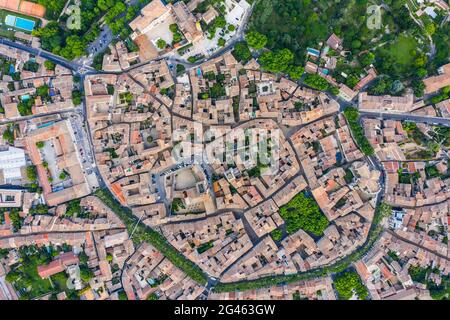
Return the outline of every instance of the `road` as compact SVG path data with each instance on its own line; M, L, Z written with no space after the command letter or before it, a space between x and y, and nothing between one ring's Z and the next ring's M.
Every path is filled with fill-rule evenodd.
M426 251L439 257L447 261L450 261L450 258L437 252L423 246L410 240L403 237L402 237L393 231L391 230L386 230L387 232L396 238L404 242L412 245Z
M439 125L450 126L450 118L432 117L418 115L408 114L395 113L381 112L374 112L360 111L360 115L363 117L374 117L383 119L404 121L404 120L416 122L421 122L426 123L432 125Z
M96 71L92 67L76 63L63 58L59 56L41 49L32 48L23 44L12 41L4 38L0 38L0 44L2 44L28 52L36 56L39 56L52 61L55 63L59 64L66 68L71 70L78 74L82 74L91 71Z

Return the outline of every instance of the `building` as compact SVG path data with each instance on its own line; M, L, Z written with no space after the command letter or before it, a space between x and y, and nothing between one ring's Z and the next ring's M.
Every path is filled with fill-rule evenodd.
M25 190L4 189L0 189L0 208L18 208L22 207L22 202L24 191Z
M334 50L338 50L342 48L343 39L340 38L333 33L329 38L327 41L327 45L332 49Z
M340 86L339 97L348 102L352 101L355 98L357 94L358 93L354 91L344 84L341 84Z
M43 189L44 198L49 205L53 206L78 198L88 195L91 191L82 167L79 153L74 143L74 135L72 127L68 120L53 123L49 126L39 128L29 133L25 140L26 148L33 163L36 166L40 183ZM37 147L37 142L44 143L42 148ZM61 173L65 173L64 176L69 178L61 178Z
M443 66L438 70L439 74L440 75L430 77L423 80L423 81L425 85L425 93L428 94L435 92L447 86L450 86L450 63Z
M26 167L25 150L9 146L0 146L0 184L10 184L21 181L23 179L22 172L22 168Z
M365 91L359 94L358 100L358 104L360 111L379 112L385 112L406 113L411 112L414 108L414 96L411 92L402 97L397 97L388 95L382 96L369 96Z
M162 0L153 0L141 10L139 16L129 23L131 28L135 33L136 36L146 33L163 21L170 15L170 8L164 4Z

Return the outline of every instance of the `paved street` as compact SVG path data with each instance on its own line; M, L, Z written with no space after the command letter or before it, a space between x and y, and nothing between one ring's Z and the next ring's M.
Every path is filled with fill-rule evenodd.
M84 73L90 71L96 71L92 67L88 66L84 66L79 64L75 62L69 61L61 57L46 51L39 49L32 48L23 44L11 41L7 39L0 38L0 44L8 45L8 46L23 50L28 52L36 56L40 56L48 60L50 60L67 68L77 73Z
M367 112L360 112L361 117L374 117L382 119L399 120L406 120L416 122L423 122L432 125L441 125L450 126L450 118L432 117L423 116L419 115L406 114L388 113L382 112L384 113L376 112Z

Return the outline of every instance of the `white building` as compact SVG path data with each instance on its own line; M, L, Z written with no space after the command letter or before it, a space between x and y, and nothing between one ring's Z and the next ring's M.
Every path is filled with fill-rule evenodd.
M25 153L23 149L7 146L0 146L0 184L11 184L16 181L20 181L22 179L22 175L21 168L26 166Z

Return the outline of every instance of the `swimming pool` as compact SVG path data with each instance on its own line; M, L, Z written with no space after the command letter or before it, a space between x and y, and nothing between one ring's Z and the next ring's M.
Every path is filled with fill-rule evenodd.
M21 18L17 17L19 18L16 18L15 26L18 28L32 32L35 26L35 22L31 20Z
M26 19L14 16L15 15L7 15L5 18L5 23L6 25L15 27L24 30L31 32L34 28L35 26L35 22L31 20Z
M16 17L11 15L7 15L5 18L5 24L9 26L13 26L14 28L15 24Z
M319 56L320 55L320 51L317 50L312 48L307 48L308 53L309 53L315 56Z
M26 94L24 95L22 95L21 98L22 101L26 101L30 99L30 95Z

